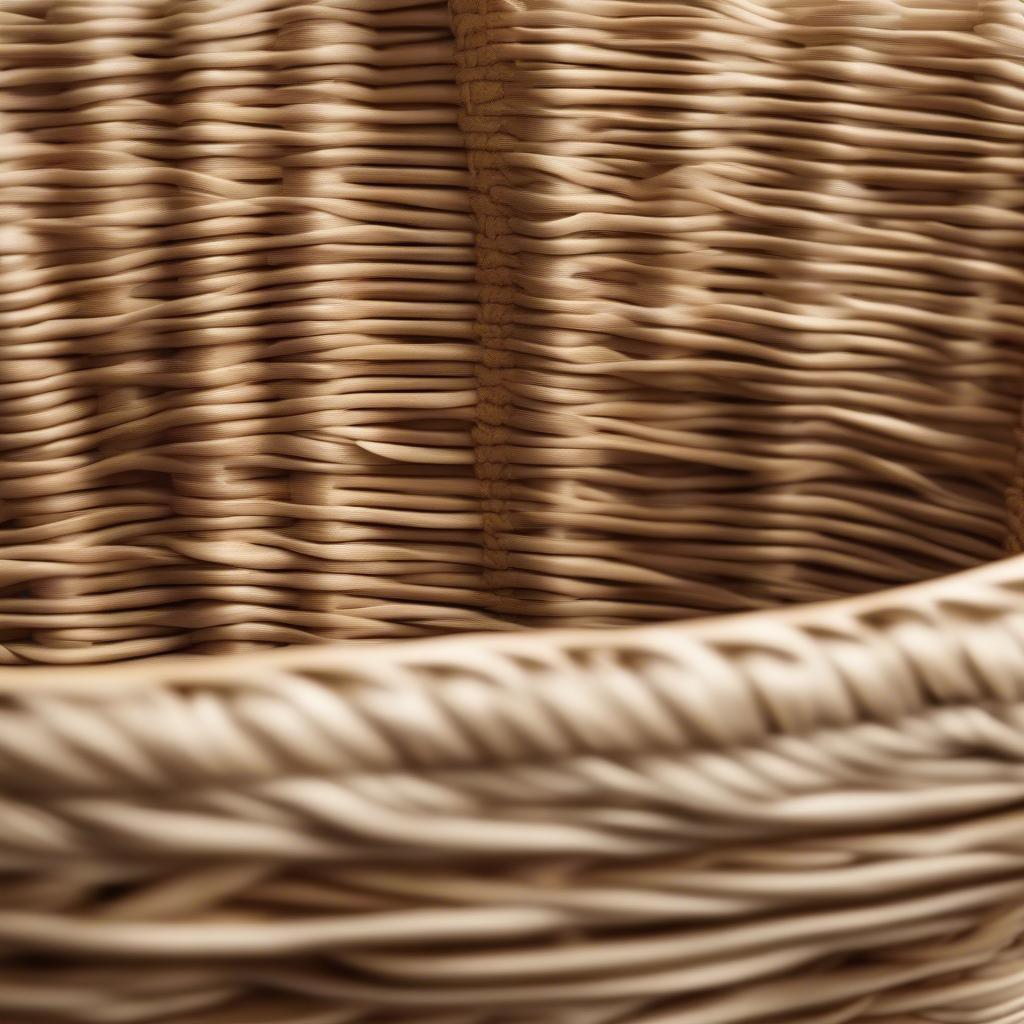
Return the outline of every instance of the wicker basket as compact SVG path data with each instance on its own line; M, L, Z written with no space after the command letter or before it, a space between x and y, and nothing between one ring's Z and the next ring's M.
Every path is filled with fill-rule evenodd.
M1021 543L1024 469L1014 467L1024 371L1024 8L1014 0L281 0L0 0L0 1024L1018 1024L1024 1020L1024 556L998 560Z

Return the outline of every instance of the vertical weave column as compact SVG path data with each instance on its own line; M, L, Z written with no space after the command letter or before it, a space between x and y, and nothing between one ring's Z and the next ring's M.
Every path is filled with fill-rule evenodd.
M1006 550L1012 554L1018 554L1024 551L1024 415L1022 415L1022 422L1018 427L1016 433L1016 455L1013 478L1007 490L1007 533Z
M510 434L513 407L507 380L515 365L510 343L514 320L514 292L517 258L508 202L511 187L506 171L505 153L517 144L504 118L511 112L505 97L505 87L513 78L513 69L491 38L493 26L503 11L516 9L508 0L452 0L450 7L456 44L457 78L461 98L460 123L465 139L470 176L471 204L475 220L479 316L477 327L480 350L476 373L477 397L473 433L474 463L481 490L484 578L484 589L496 613L515 613L515 598L506 589L510 578L507 539L514 526L511 514L512 453Z
M257 53L269 35L270 19L252 24L264 31L257 39L238 38L212 7L163 5L170 41L160 52L160 67L168 77L158 116L165 137L161 159L180 167L193 187L173 192L148 244L164 258L166 277L153 291L154 311L165 315L167 326L158 332L164 351L158 400L172 413L160 442L174 460L169 482L171 515L153 535L153 544L173 554L164 617L177 628L173 644L200 653L224 653L268 646L267 610L277 595L252 571L261 551L251 540L281 521L264 513L280 491L279 476L265 465L275 390L261 362L272 327L270 311L274 294L266 278L267 251L252 241L273 235L276 221L265 200L279 191L282 142L259 125L262 106L274 109L273 70L263 65ZM218 66L228 53L232 69L227 75ZM179 231L191 244L180 246L171 241ZM261 294L266 303L261 310L250 300Z
M160 402L154 376L160 365L161 338L144 324L162 268L149 251L159 216L182 180L171 165L156 173L148 155L159 148L147 119L154 110L139 97L164 93L162 50L169 38L158 3L129 1L113 10L97 3L86 12L108 28L105 40L84 46L78 35L84 11L80 5L42 2L23 4L0 24L0 420L4 451L0 482L0 632L3 661L15 662L37 650L56 663L160 653L173 630L158 612L139 609L160 604L162 573L172 557L145 540L151 525L169 513L158 459L138 456L160 436ZM151 585L145 598L135 589L147 578Z

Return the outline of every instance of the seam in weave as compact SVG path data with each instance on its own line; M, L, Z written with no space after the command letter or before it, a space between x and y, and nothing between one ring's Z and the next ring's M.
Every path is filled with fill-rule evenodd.
M1007 527L1006 551L1012 554L1017 554L1024 550L1024 409L1022 409L1022 416L1016 432L1016 450L1012 482L1006 493Z
M494 12L491 0L456 0L451 6L460 102L460 125L466 141L470 186L470 202L476 227L475 246L479 309L476 330L481 355L476 365L476 407L472 436L474 467L480 490L483 592L489 593L494 611L507 611L509 555L505 539L512 528L511 499L510 430L512 401L505 374L515 364L507 343L514 320L514 254L508 244L512 237L505 196L510 185L502 157L502 137L509 133L501 112L505 95L503 78L508 72L497 49L489 40L489 17Z

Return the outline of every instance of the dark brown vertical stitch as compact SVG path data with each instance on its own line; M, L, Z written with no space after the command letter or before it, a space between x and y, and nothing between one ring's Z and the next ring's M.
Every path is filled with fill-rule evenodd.
M512 528L510 441L512 402L506 378L515 361L508 345L514 317L513 283L516 263L507 197L509 186L504 157L514 139L508 128L505 88L512 76L512 68L493 39L493 31L508 5L506 0L449 0L456 46L457 81L461 97L460 125L465 138L470 179L471 203L475 224L479 313L478 326L480 357L477 366L477 406L473 431L474 461L481 492L483 585L497 611L507 610L509 561L505 540Z
M1016 554L1024 550L1024 416L1016 431L1016 453L1012 478L1008 488L1006 500L1008 527L1006 548L1009 553Z

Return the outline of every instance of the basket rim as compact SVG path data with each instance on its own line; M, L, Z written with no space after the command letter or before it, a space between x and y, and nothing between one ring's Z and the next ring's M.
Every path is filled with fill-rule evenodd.
M667 758L699 758L847 735L857 742L914 747L923 734L941 748L982 742L1016 750L1024 717L1024 556L1014 556L967 572L843 600L737 615L603 631L575 629L463 635L368 645L323 644L256 655L161 657L122 666L0 668L0 788L10 794L189 792L211 786L292 778L477 778L605 763L606 769Z
M844 599L751 612L602 630L580 628L461 634L374 642L312 644L238 655L164 655L132 662L84 666L0 666L0 704L30 706L45 697L69 698L81 703L105 703L160 690L230 694L263 693L295 677L330 689L347 699L367 688L394 696L416 689L428 697L453 686L462 694L482 687L508 694L542 686L553 696L552 673L563 671L593 681L617 658L618 677L612 689L639 683L649 669L660 678L657 687L686 686L700 677L710 684L703 698L714 703L738 687L761 692L758 699L781 700L801 717L822 704L823 674L850 691L855 720L879 720L897 663L914 683L901 694L900 711L959 702L1024 697L1024 555L1016 555L969 570L902 587L885 589ZM864 651L872 651L875 679L865 663ZM589 692L594 700L609 687L595 686ZM648 654L658 664L640 665ZM858 658L851 660L851 645L858 647Z
M944 614L949 626L966 625L982 614L986 617L1024 614L1024 554L1015 554L965 570L896 587L884 588L848 597L756 610L610 628L577 627L531 628L513 631L470 631L435 636L382 640L332 641L286 646L258 653L220 654L163 654L121 662L80 665L0 665L0 698L20 695L29 684L34 694L50 693L105 700L142 688L167 685L263 689L263 676L283 670L359 672L389 661L402 666L421 660L462 660L459 656L475 648L513 656L541 643L569 648L659 643L676 635L711 641L770 643L772 631L790 629L826 633L852 624L901 614Z

